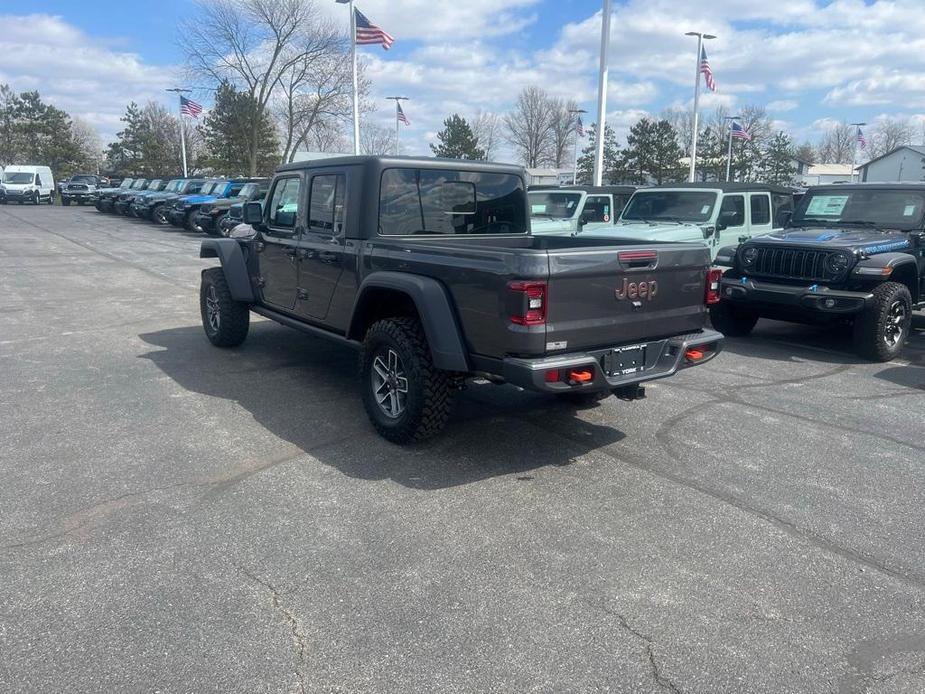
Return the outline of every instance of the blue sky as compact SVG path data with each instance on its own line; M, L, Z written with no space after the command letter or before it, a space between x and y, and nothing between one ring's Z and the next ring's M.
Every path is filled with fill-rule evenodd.
M697 29L718 35L707 47L719 89L704 99L704 110L720 104L736 109L747 104L765 105L779 126L799 140L816 140L832 122L902 116L912 119L920 131L925 115L925 17L922 0L778 0L772 4L745 0L626 0L615 2L608 117L622 141L628 126L642 115L657 114L666 107L689 108L695 44L683 31ZM399 91L413 97L405 109L413 124L401 132L407 153L424 153L444 117L456 111L469 118L479 111L504 113L523 86L536 83L558 96L575 98L590 112L595 108L601 2L581 0L357 0L364 12L398 39L392 51L363 47L378 112L369 117L384 126L392 125L394 112L382 97ZM119 130L118 118L128 100L168 99L163 88L182 81L176 39L177 23L195 11L192 0L160 0L156 3L46 0L36 5L0 2L0 79L18 90L38 89L48 100L97 127L106 142ZM346 7L331 0L317 0L325 13L347 20Z

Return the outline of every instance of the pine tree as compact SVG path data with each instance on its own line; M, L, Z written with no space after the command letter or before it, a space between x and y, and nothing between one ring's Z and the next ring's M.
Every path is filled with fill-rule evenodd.
M620 151L617 142L615 133L609 125L605 125L603 167L603 179L605 183L616 183L622 181L619 170ZM587 128L588 145L582 149L582 155L578 158L577 183L588 185L593 182L593 177L597 130L596 124L592 124Z
M643 117L633 125L627 137L627 145L621 158L621 166L626 181L638 183L646 183L653 181L658 184L682 180L683 171L680 162L682 153L675 130L667 120L654 121Z
M786 185L791 184L796 171L794 163L794 153L791 139L781 130L770 141L760 166L760 177L764 182Z
M214 106L200 127L206 151L201 163L217 171L230 174L267 175L278 165L280 157L276 131L269 113L249 94L238 91L228 83L223 83L216 92ZM251 125L256 122L256 148L250 140L254 131ZM253 153L256 149L256 160Z
M464 118L455 113L444 121L444 129L437 134L439 145L430 145L434 156L443 158L473 160L485 160L485 151L479 148L477 140L470 126Z

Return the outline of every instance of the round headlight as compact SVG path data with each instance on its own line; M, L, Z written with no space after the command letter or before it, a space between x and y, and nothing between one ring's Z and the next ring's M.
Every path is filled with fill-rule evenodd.
M842 273L847 268L850 261L849 257L846 253L836 252L828 255L825 260L825 268L830 274L837 275Z
M749 266L755 263L758 257L759 253L758 249L752 245L751 247L747 247L742 251L741 256L744 265Z

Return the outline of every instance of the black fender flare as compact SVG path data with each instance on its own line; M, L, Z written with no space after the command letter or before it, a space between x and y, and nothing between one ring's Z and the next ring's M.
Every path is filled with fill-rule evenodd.
M914 301L918 301L918 289L920 281L918 265L915 257L911 253L897 252L889 252L868 256L856 264L851 273L854 278L865 282L880 281L887 281L898 275L905 275L911 273L912 278L910 289Z
M220 262L233 299L240 302L253 303L255 299L241 245L236 239L209 239L201 242L199 258L218 258Z
M377 288L399 291L410 297L418 312L435 366L440 369L449 371L468 372L469 368L466 350L449 294L442 284L433 278L411 274L386 271L372 272L361 283L355 300L348 331L348 337L361 342L364 336L358 335L364 302Z

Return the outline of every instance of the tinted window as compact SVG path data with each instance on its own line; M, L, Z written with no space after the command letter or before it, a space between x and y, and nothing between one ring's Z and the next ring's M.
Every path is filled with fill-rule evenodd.
M793 200L792 196L779 194L772 194L772 201L773 227L782 227L787 220L787 215L781 213L790 212L792 215L793 207Z
M520 177L506 174L441 170L389 169L384 172L381 179L379 233L386 235L489 234L525 233L527 229L526 214L526 195Z
M770 221L770 205L769 196L764 194L751 194L750 201L751 225L767 225Z
M586 222L607 222L611 221L612 207L609 196L587 196L582 216Z
M538 217L565 218L571 218L577 210L582 196L577 193L541 192L529 192L528 199L530 204L531 216Z
M744 196L740 195L734 195L724 197L720 210L720 216L719 221L727 226L727 228L743 226L745 222L745 217Z
M274 227L281 228L294 228L298 214L300 186L300 179L293 177L278 180L273 190L269 208L269 224Z
M234 197L239 196L244 186L244 182L238 182L236 183L231 183L222 194L226 197Z
M320 175L312 178L310 198L308 227L311 232L333 235L339 235L343 229L345 186L345 175Z

